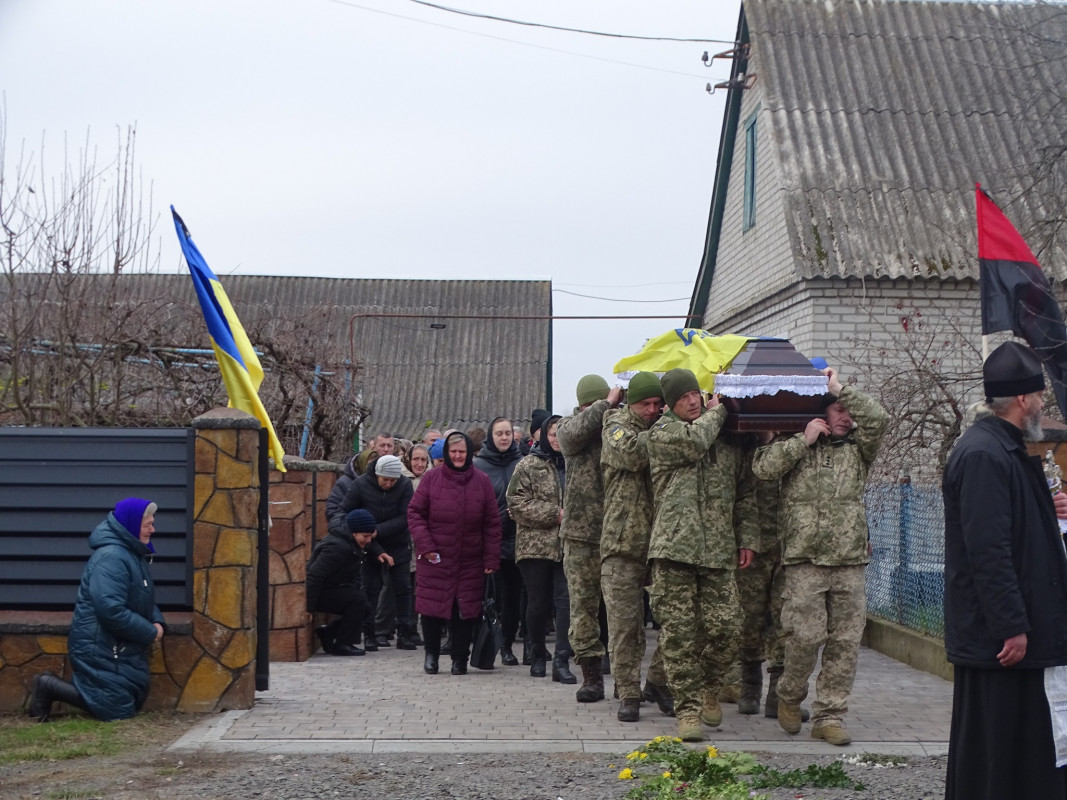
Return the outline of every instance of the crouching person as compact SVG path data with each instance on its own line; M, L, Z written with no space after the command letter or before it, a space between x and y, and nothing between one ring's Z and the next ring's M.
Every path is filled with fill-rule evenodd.
M307 610L310 615L321 611L340 615L336 620L315 629L316 634L326 654L343 656L362 656L367 651L357 646L366 619L373 608L364 590L361 573L366 554L377 561L392 566L393 560L374 539L376 535L376 523L371 513L363 509L355 509L345 516L346 535L332 526L326 536L314 546L306 571L306 587ZM365 644L375 649L372 637Z
M92 553L82 576L68 638L68 650L74 679L71 684L47 672L34 678L29 715L41 722L48 721L54 700L86 710L99 720L108 721L132 717L143 706L149 691L149 653L151 646L162 638L165 629L162 615L155 603L154 583L150 570L156 504L142 498L126 498L91 532L89 543Z

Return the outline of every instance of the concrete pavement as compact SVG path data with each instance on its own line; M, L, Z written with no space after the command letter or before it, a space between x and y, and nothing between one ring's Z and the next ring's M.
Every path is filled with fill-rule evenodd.
M470 670L468 676L450 676L448 656L441 656L441 674L431 676L423 673L423 652L386 649L360 657L339 657L317 654L305 663L271 663L270 691L257 693L254 708L206 718L171 747L171 751L196 750L220 752L300 753L365 753L560 752L625 753L659 735L676 736L676 719L663 716L655 705L643 703L639 723L617 722L618 701L611 699L612 678L606 677L607 701L581 705L575 701L575 687L529 676L529 667L503 667L498 663L493 671ZM718 729L706 729L708 741L721 749L810 754L869 752L904 755L933 755L947 752L953 684L863 648L846 723L855 743L842 749L811 738L808 723L796 737L785 733L772 718L738 715L735 705L724 705L724 721ZM650 629L646 665L656 636Z

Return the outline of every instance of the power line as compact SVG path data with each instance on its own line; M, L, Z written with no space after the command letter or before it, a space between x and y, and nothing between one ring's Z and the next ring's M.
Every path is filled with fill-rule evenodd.
M634 284L595 284L563 283L557 282L555 286L565 286L587 288L641 288L651 286L680 285L691 285L693 281L658 281L653 282Z
M554 289L552 291L583 298L600 300L612 302L633 303L659 303L670 302L687 301L691 299L690 297L675 298L659 300L635 300L615 298L611 298L582 294L561 289Z
M525 42L491 34L478 32L386 11L358 4L349 0L327 0L335 4L412 22L498 41L506 42L530 48L568 55L581 58L620 65L689 78L701 78L700 75L645 65L614 59L585 54L558 48Z
M409 0L413 3L451 13L470 17L524 26L603 37L635 40L692 43L734 44L733 40L647 36L623 34L588 30L520 20L464 10L445 6L423 0Z

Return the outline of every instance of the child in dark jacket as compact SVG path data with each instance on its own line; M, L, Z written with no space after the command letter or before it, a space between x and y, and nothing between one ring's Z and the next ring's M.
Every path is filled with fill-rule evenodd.
M314 547L306 570L307 613L326 612L339 614L339 617L326 625L316 628L316 633L325 653L343 656L363 656L366 650L357 646L365 618L372 609L362 586L361 571L366 554L384 564L392 565L393 560L375 540L376 527L373 515L362 509L355 509L345 517L347 535L333 529Z

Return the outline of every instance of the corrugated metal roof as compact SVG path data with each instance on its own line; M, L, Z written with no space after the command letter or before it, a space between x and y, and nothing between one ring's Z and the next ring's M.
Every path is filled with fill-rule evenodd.
M1038 170L1043 180L1034 187L1029 177L1047 147L1063 148L1067 115L1067 10L1062 5L850 0L745 0L743 8L751 42L750 70L756 72L763 110L770 122L781 169L786 216L801 276L977 277L974 183L981 182L1028 240L1045 269L1061 279L1067 277L1067 231L1037 231L1049 218L1063 218L1067 165L1062 155L1052 170Z
M350 353L360 368L352 384L360 402L373 410L364 430L369 434L384 430L400 436L415 436L432 420L435 427L486 427L495 416L507 416L527 424L533 408L545 406L550 356L551 281L396 280L230 275L219 279L256 347L278 327L299 324L305 335L327 337ZM129 297L171 298L185 306L197 304L188 273L120 276L129 283ZM202 337L188 346L210 346L205 328ZM536 320L505 319L509 316L541 316ZM412 317L385 317L381 314L417 315ZM455 319L458 314L486 319Z

